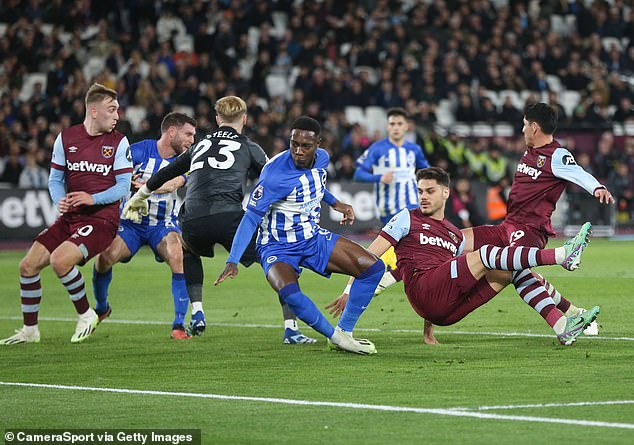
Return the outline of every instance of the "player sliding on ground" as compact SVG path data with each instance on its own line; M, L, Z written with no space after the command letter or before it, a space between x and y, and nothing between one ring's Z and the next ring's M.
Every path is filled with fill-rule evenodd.
M420 208L413 210L403 210L392 219L367 249L374 254L381 255L391 246L395 247L399 268L403 275L406 295L415 311L426 320L438 325L449 325L454 324L498 294L510 282L510 271L520 270L543 265L560 265L571 272L579 267L582 253L587 244L591 228L590 223L585 223L578 234L561 247L550 249L541 249L530 247L500 247L485 245L473 252L461 255L464 238L461 231L444 218L445 203L449 195L450 177L444 170L434 167L421 170L417 173ZM575 316L566 317L562 315L554 324L553 328L561 344L570 346L599 313L599 306ZM336 316L345 307L347 298L345 294L326 307Z
M360 354L372 354L376 352L374 344L364 339L354 339L351 334L358 319L369 303L385 269L383 262L356 243L319 227L320 204L322 199L345 216L341 223L354 222L354 213L352 207L337 200L326 188L326 180L329 157L327 151L319 147L321 129L318 121L306 116L301 116L291 126L290 148L271 159L262 170L259 181L250 196L246 212L239 225L225 269L216 281L216 285L239 274L237 264L259 225L257 244L260 261L270 285L291 308L300 319L328 338L333 347ZM337 328L333 327L317 307L301 290L298 283L301 267L306 267L326 277L335 272L357 277L350 291L350 300L342 315Z

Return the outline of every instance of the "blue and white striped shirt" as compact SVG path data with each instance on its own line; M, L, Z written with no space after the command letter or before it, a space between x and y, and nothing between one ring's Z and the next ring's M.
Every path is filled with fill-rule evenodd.
M376 203L381 219L390 218L403 209L413 209L418 207L418 200L415 173L417 169L430 167L419 145L406 141L399 147L392 143L387 137L372 144L357 161L357 168L363 171L366 175L355 174L355 180L366 181L367 173L373 173L374 177L368 180L376 183L375 187L376 195ZM389 172L393 172L393 181L389 184L380 183L381 176Z
M178 157L176 156L167 159L162 158L158 150L157 141L148 139L132 144L130 147L132 155L134 174L142 173L138 179L145 182L155 173L168 165ZM175 205L177 196L175 190L174 192L161 194L152 194L148 199L148 203L149 207L147 216L143 216L140 224L146 226L167 225L176 224L176 220ZM133 192L128 195L128 199L132 196Z
M252 192L246 208L263 217L258 234L257 243L262 246L273 242L282 243L293 243L311 238L319 231L319 224L321 202L324 196L329 160L329 155L324 149L318 148L316 152L316 161L311 169L298 169L293 162L290 151L286 150L274 157L264 166L258 182Z

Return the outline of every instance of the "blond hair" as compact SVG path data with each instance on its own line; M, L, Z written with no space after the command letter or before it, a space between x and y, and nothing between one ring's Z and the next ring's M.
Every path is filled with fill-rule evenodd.
M216 101L214 108L220 119L222 121L226 123L235 123L247 112L247 106L244 100L236 96L227 96Z
M93 83L90 87L86 93L85 100L86 108L88 108L88 104L100 102L107 98L111 98L111 99L116 101L118 96L116 91L98 83Z

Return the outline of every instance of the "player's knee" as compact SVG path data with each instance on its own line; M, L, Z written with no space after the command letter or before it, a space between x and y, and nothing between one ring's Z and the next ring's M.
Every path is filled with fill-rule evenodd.
M385 272L385 265L381 259L379 259L371 266L358 277L357 278L358 280L365 281L369 283L374 283L378 284L382 277Z
M52 252L50 259L50 263L51 267L56 274L56 275L60 277L66 275L74 265L68 258L68 257L62 254L56 252Z
M21 261L19 265L19 271L21 276L33 276L40 272L37 262L32 258L27 255Z
M107 272L113 266L114 262L112 256L108 251L104 251L96 257L95 262L95 268L97 272L102 273Z
M295 303L295 296L301 293L298 283L291 283L281 288L278 293L280 298L282 302L292 305Z

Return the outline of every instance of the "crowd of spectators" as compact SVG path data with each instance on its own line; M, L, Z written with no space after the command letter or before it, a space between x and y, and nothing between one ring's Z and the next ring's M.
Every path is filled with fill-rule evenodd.
M355 159L381 134L345 120L345 106L403 107L412 115L410 139L418 141L435 164L447 166L457 176L497 183L512 174L514 163L524 150L521 135L521 109L507 96L497 105L490 96L507 90L535 92L526 100L539 100L543 97L559 109L561 126L604 131L614 122L634 122L633 91L628 79L634 79L634 9L624 0L565 1L555 0L371 0L349 1L327 0L193 0L189 1L115 0L105 2L86 0L5 0L0 3L0 182L38 188L49 164L53 140L60 129L83 120L83 96L91 82L97 81L118 91L121 108L120 128L132 142L145 138L158 138L162 116L177 107L187 107L202 127L213 125L212 113L214 100L230 93L244 97L249 105L248 133L271 155L286 148L289 122L303 113L319 119L324 129L324 146L333 153L333 175L343 180L352 177ZM633 139L605 137L598 147L581 147L589 156L588 167L613 186L624 212L633 212ZM515 137L462 139L436 130L438 105L448 99L456 121L510 122L514 127ZM271 73L289 78L286 94L271 95L266 82ZM559 102L561 89L579 92L579 102L568 115ZM141 106L147 113L137 126L127 119L126 110ZM31 73L44 73L46 81L24 87ZM567 28L558 28L553 16L573 19Z

